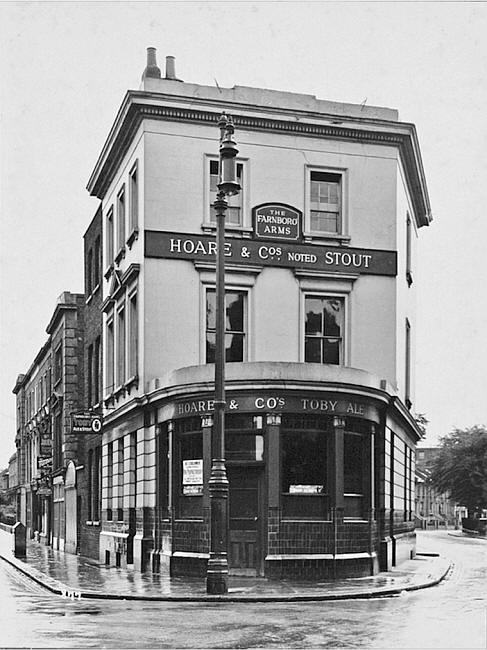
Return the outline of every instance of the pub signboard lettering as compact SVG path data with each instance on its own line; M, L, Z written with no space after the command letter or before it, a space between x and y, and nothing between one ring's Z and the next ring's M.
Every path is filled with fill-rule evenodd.
M229 239L225 241L224 253L227 262L237 264L253 264L320 271L391 276L397 275L397 255L395 251L357 248L345 248L287 241L272 241L241 239ZM145 258L178 259L196 261L216 261L216 242L213 236L146 230L145 235Z
M301 230L302 216L300 211L288 205L279 203L265 203L253 208L254 236L259 239L288 240L298 241L301 237Z
M226 413L241 412L265 413L272 412L283 412L302 413L356 417L376 422L380 421L378 407L366 401L334 394L322 393L315 395L311 393L301 394L260 393L256 394L228 394L226 400ZM162 421L198 415L203 416L212 414L214 410L214 399L202 398L200 399L186 400L170 403L160 409L159 417Z
M102 427L101 417L93 414L88 413L86 414L71 414L71 433L101 433Z

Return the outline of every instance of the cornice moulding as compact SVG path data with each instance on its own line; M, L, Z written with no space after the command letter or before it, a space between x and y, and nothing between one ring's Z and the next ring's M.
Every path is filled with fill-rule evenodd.
M408 123L366 118L339 116L292 111L264 107L256 111L254 107L237 104L232 106L233 119L237 129L252 131L262 131L308 137L321 138L397 147L403 161L407 182L414 206L418 228L430 224L431 212L415 125ZM143 119L179 122L216 126L222 108L229 108L230 102L223 102L217 107L215 102L205 102L199 98L190 102L198 102L198 107L176 106L172 97L130 91L126 96L87 185L89 193L102 200ZM208 103L212 104L213 110L208 110Z

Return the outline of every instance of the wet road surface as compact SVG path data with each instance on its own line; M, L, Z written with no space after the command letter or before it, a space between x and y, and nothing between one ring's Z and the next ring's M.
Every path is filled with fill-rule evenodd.
M307 603L152 603L132 601L77 600L51 595L4 562L0 561L0 647L97 648L426 648L487 648L487 541L448 536L445 532L420 532L418 536L418 551L437 552L455 562L453 570L439 586L384 599Z

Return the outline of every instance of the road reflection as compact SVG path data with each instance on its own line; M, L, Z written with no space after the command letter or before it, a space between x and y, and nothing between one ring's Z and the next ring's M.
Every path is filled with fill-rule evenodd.
M436 587L414 592L407 592L395 598L311 603L157 603L128 601L79 600L51 595L5 563L0 561L0 614L2 647L101 648L266 648L270 647L317 648L485 648L487 640L485 586L487 582L487 542L448 536L445 532L419 533L418 544L420 550L427 552L435 551L453 560L454 568L446 580Z

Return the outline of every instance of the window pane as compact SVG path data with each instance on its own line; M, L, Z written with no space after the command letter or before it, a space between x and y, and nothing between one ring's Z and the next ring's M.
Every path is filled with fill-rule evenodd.
M312 486L316 488L321 485L320 493L324 493L326 489L327 443L327 437L325 432L310 431L304 432L284 432L282 436L282 492L297 492L299 487ZM318 489L314 489L314 494L318 493Z
M330 232L338 232L338 223L337 214L335 213L320 211L311 211L311 228L313 231Z
M323 358L321 361L322 363L335 364L339 364L339 340L335 339L323 339Z
M306 315L305 326L305 361L319 363L340 364L341 350L344 313L344 304L342 299L336 298L305 296L305 311Z
M321 299L306 298L306 321L305 326L306 334L323 334L322 323L322 303Z
M310 226L312 231L332 233L339 233L341 224L340 219L341 175L327 172L312 171L310 174Z
M258 491L254 486L249 488L232 488L231 495L229 502L229 514L231 519L253 519L257 511L258 513Z
M344 433L344 492L348 494L362 494L363 490L363 479L364 441L363 437L358 435Z
M215 291L207 291L206 302L206 325L207 329L214 330L216 327L216 295Z
M325 327L324 328L324 334L328 336L340 336L341 332L343 311L342 307L343 303L339 300L333 299L328 299L323 302L323 314Z
M226 458L229 460L263 460L263 454L264 444L262 435L256 435L226 432L225 439Z
M231 206L229 205L226 212L225 219L226 223L234 225L239 225L241 221L240 212L240 207Z
M244 356L245 323L244 306L245 292L226 292L225 297L225 310L226 316L225 339L226 361L243 361ZM214 363L215 357L216 302L216 295L214 290L207 290L206 324L206 363Z
M321 338L310 338L305 339L305 361L312 363L322 363L321 352Z
M294 431L282 432L281 442L282 448L282 472L281 487L283 494L283 514L287 517L302 517L326 518L328 506L326 471L327 473L327 436L325 431Z
M228 292L225 297L226 307L226 330L242 332L243 330L244 319L243 314L243 293L234 293Z
M225 334L225 343L226 361L230 362L243 361L243 334Z
M206 363L215 363L215 333L207 332L206 339Z
M225 215L225 223L233 225L242 225L243 188L243 164L238 162L236 167L237 175L237 179L241 186L241 190L237 195L231 196L227 196L228 206ZM210 194L209 198L210 206L210 221L215 224L216 218L216 213L213 204L217 197L219 177L219 162L216 160L209 160L210 186Z

